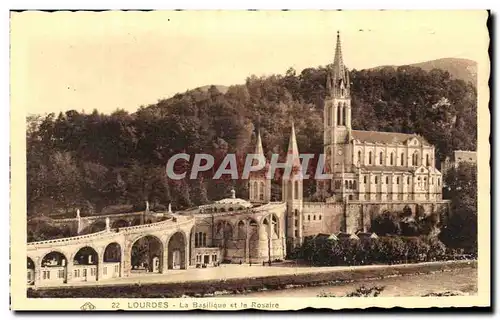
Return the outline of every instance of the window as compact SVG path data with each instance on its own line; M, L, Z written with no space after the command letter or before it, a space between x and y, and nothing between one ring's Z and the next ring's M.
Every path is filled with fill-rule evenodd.
M367 182L367 177L365 174L363 182L365 185Z
M358 161L361 165L362 164L361 151L358 151Z
M372 163L372 153L370 150L369 155L368 163L371 165Z
M337 180L335 182L335 189L340 189L341 181Z
M107 275L107 267L104 267L103 270L103 275Z
M91 271L91 276L94 276L95 274L95 269L92 268Z
M328 106L327 122L328 126L331 126L332 110L332 106L330 106L332 105Z
M202 244L205 248L206 244L206 233L203 233L203 240Z
M114 267L116 273L120 272L119 271L119 265L116 265L115 268Z
M316 220L316 215L314 215L313 218L313 220Z
M296 218L294 225L296 228L298 225L298 221Z
M80 274L79 276L79 271L81 270L78 269L74 271L74 276L75 278L79 278Z
M353 187L352 180L349 180L349 189L353 189Z
M309 214L308 216L308 221L312 220L311 219L311 216Z
M394 163L394 153L391 153L390 158L390 165L393 165Z
M319 216L319 220L322 220L322 216L320 214Z
M437 181L437 185L440 186L440 178L438 178Z
M253 197L256 198L258 193L258 182L255 181L253 185Z
M399 178L398 176L396 180L397 184L399 184L399 180L400 182Z
M410 184L410 177L407 177L407 184Z
M264 199L264 182L260 182L260 190L259 197L262 202Z
M430 165L430 163L429 154L426 154L426 166L429 167Z
M347 109L345 102L344 104L342 118L343 118L342 123L342 125L346 125ZM342 89L342 95L344 95L344 89Z
M295 237L298 237L298 230L295 230L294 235L295 233Z
M337 108L337 125L341 125L341 105L339 101Z
M378 182L378 178L379 177L375 176L375 184L379 183Z
M58 278L64 278L64 270L59 270L58 273Z
M298 215L298 209L295 209L295 217L299 216Z
M404 153L401 153L401 166L404 166Z
M383 154L381 151L379 155L380 157L379 162L381 166L383 163Z
M386 184L389 184L389 178L390 177L386 176Z
M357 188L357 184L355 179L353 182L353 189L356 190Z
M299 182L297 181L295 181L294 195L294 199L296 199L296 201L299 197Z

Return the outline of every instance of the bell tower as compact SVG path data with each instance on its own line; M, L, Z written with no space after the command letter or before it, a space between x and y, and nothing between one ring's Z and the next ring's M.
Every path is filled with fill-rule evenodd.
M349 156L349 142L351 134L351 102L349 73L343 61L340 34L337 30L337 37L335 53L333 64L327 69L326 90L326 95L324 105L324 143L325 165L328 173L339 173L343 171L342 167L347 168L351 165L349 162L352 157Z

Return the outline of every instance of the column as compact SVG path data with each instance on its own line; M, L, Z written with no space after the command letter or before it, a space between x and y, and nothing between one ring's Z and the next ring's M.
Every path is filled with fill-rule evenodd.
M249 242L248 231L248 222L245 222L246 229L245 236L245 252L244 250L245 258L245 262L248 263L250 262Z
M33 261L34 263L34 286L36 287L40 285L41 275L41 264L42 258L35 258L37 259Z
M168 256L169 250L168 252L168 247L166 247L163 252L163 254L161 266L161 274L165 274L168 273Z
M130 258L132 247L133 246L128 246L130 247L127 251L127 248L124 249L121 258L120 266L121 270L121 277L126 277L130 276L131 268L131 262ZM128 244L124 244L125 246Z
M189 255L188 257L189 251L189 242L188 244L186 240L186 244L184 248L184 257L185 258L181 259L181 269L187 269L189 264L188 262L189 260Z
M71 260L66 260L66 283L69 283L73 282L73 262L71 258L69 259Z
M100 280L103 279L104 258L104 250L101 255L98 254L97 270L97 276L96 280L98 281L102 281Z

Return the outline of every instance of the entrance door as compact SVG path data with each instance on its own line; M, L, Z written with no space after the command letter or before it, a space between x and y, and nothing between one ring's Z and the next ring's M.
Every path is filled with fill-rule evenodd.
M208 255L204 255L204 264L207 265L210 263L210 256Z
M180 252L179 250L175 250L173 253L173 268L179 268L180 266L181 259L180 258Z

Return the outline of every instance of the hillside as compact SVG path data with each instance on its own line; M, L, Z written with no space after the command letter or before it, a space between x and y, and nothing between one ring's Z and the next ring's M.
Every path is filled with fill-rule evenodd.
M477 63L473 60L457 58L443 58L440 59L422 62L418 63L410 64L410 66L422 68L425 71L430 71L433 69L440 69L446 71L450 73L451 78L456 79L464 80L466 82L472 82L477 87ZM371 69L377 70L388 66L380 66ZM391 66L395 68L398 66Z

